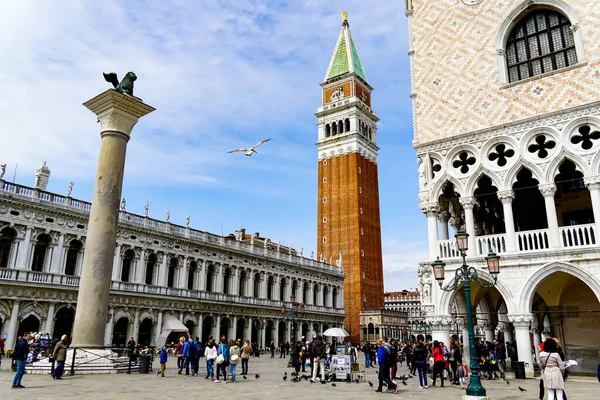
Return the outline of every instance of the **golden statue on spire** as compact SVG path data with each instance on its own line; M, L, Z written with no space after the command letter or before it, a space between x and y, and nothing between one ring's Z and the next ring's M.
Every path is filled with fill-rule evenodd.
M342 19L343 21L347 21L347 13L348 12L344 11L342 13Z

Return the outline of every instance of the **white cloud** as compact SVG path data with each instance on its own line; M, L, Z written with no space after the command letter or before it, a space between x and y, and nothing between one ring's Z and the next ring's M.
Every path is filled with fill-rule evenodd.
M383 259L384 267L385 291L399 291L404 289L417 288L418 282L417 274L418 268L418 263L428 259L428 248L427 243L418 242L404 243L396 239L388 239L383 241Z

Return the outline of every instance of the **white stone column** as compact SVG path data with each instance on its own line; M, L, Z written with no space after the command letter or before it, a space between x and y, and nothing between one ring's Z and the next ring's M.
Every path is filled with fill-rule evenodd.
M509 254L517 251L517 244L512 204L515 196L513 190L502 191L497 194L498 198L502 203L503 207L506 236L505 235L506 250ZM501 249L493 249L497 253L501 251Z
M231 319L232 324L231 328L232 330L232 334L231 332L230 338L235 340L238 339L242 339L236 337L237 335L237 316L234 316L232 320Z
M207 268L207 264L206 260L203 260L199 266L200 271L199 272L199 285L198 290L205 291L206 291L206 282Z
M163 311L159 309L158 314L157 323L155 329L155 335L154 342L155 346L159 347L164 345L164 343L158 343L162 330L162 325Z
M147 249L143 248L140 251L140 255L139 260L136 260L135 266L135 273L134 282L139 284L143 284L144 283L145 273L146 264L145 259L146 250Z
M595 230L596 236L600 230L600 176L594 176L590 177L584 178L584 181L590 193L591 201L592 205L595 224L596 226Z
M493 342L493 341L495 338L495 334L494 327L493 327L488 324L485 329L485 335L486 341Z
M469 250L468 248L467 254L471 256L477 255L476 242L475 222L474 220L473 209L476 204L476 199L473 197L462 197L458 200L462 206L464 210L465 216L465 223L466 231L469 235L468 242Z
M119 281L120 279L121 263L121 244L117 244L115 249L112 267L112 276L111 280L114 281Z
M508 315L509 320L515 328L515 333L517 346L518 360L525 362L525 370L527 378L534 378L534 365L533 356L531 350L530 329L530 325L532 321L532 316L528 314L522 315Z
M196 331L197 331L197 335L202 341L203 333L203 314L199 314L198 317L198 325Z
M542 194L544 198L545 203L549 234L549 241L550 247L555 248L562 247L561 245L559 229L555 203L555 199L554 197L557 189L555 183L550 183L552 184L539 185L539 189Z
M138 341L140 323L139 319L140 315L140 311L137 307L134 312L134 319L133 323L132 336L137 344Z
M50 273L60 274L64 271L64 267L62 264L64 249L64 234L60 233L59 234L56 248L54 250L51 264Z
M231 288L230 293L233 295L237 296L239 293L239 268L237 267L232 267L233 272L232 277Z
M429 258L434 261L439 255L438 246L438 219L439 205L436 203L429 203L422 206L421 209L426 215L427 218L428 234Z
M221 316L219 315L218 314L214 320L215 322L215 326L213 326L212 333L213 337L215 338L217 342L220 338L220 330Z
M5 350L13 350L16 343L17 332L19 321L20 304L20 300L14 300L12 304L11 314L10 318L8 322L8 332L7 337L5 343Z
M49 335L53 335L54 318L55 310L55 304L53 303L49 303L47 316L46 321L44 328L44 331L48 333ZM64 334L61 332L59 332L59 336L60 335Z
M123 175L125 168L125 154L132 129L141 117L155 110L131 96L124 95L111 88L84 103L84 106L94 113L101 127L101 143L91 208L89 216L85 251L77 299L77 311L73 328L73 347L101 347L104 343L104 330L111 285L112 259L115 253L119 220L119 207L123 185Z
M441 240L449 240L449 225L448 223L451 216L449 212L447 211L440 211L438 214L438 220L440 221L441 235Z
M103 343L105 347L111 347L112 345L112 336L114 321L114 312L115 312L114 308L111 308L105 317L104 315L105 319L104 334ZM108 313L109 314L111 315L111 319L109 321L108 317Z
M217 293L223 293L223 288L224 270L224 266L221 264L216 264L215 267L216 280L216 284L214 285L214 289L213 291Z
M168 272L168 266L167 259L169 258L169 254L165 253L163 255L162 261L162 265L160 265L159 272L158 286L165 287L167 286Z
M247 324L247 326L245 328L245 336L244 341L247 340L251 340L251 336L252 322L251 318L247 318L246 322Z
M85 251L83 247L79 250L77 257L76 268L75 275L77 276L81 276L82 266L83 265L84 251Z
M443 342L448 345L450 341L450 331L452 327L452 320L449 318L441 316L442 317L433 317L431 324L431 334L433 340L437 340Z
M272 336L273 338L274 344L276 347L281 346L282 343L279 342L279 320L275 319L273 320L274 324L274 331Z
M264 347L268 344L265 343L266 339L266 330L267 328L266 323L265 325L261 330L261 342L259 343L259 347Z
M32 228L28 226L25 229L25 235L24 240L20 243L18 252L17 263L16 268L21 269L29 269L30 265L29 266L29 262L31 247L31 236Z
M249 297L254 297L254 271L250 270L247 270L247 274L248 278L246 296Z
M183 264L181 267L179 276L178 285L177 287L183 289L187 289L187 284L189 271L188 258L186 255L184 258Z
M291 335L292 335L292 323L291 321L287 321L286 324L286 333L285 342L290 341L291 343L289 344L293 346L293 339Z

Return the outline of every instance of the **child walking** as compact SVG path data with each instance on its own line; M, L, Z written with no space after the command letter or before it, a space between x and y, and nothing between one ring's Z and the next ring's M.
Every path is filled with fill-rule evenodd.
M166 368L166 364L168 359L168 355L167 350L165 346L164 345L161 349L160 358L160 368L156 375L158 376L159 374L163 377L165 377L164 373Z

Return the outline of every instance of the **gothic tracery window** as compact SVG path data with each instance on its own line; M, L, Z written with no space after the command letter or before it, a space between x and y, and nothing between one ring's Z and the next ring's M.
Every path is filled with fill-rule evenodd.
M570 21L564 16L558 12L546 9L533 11L520 21L510 33L506 47L506 58L510 83L515 82L576 64L578 60L575 45L575 41Z

